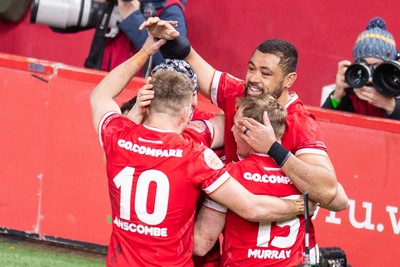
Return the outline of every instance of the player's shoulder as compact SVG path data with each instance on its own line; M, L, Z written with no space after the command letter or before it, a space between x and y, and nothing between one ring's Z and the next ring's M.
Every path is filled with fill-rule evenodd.
M100 127L104 128L110 126L118 126L116 125L122 126L128 124L136 124L124 116L123 117L120 113L114 112L109 112L105 114L104 114L99 124Z
M201 133L206 132L204 131L209 131L210 123L208 120L193 120L189 122L186 128L189 129L191 129L196 132Z
M215 71L213 79L213 87L216 87L217 85L221 86L225 86L244 87L245 81L232 75L233 74L226 73L228 72Z
M191 121L187 126L182 134L182 136L186 139L192 140L196 143L200 143L205 145L209 147L210 145L211 147L212 139L212 130L210 127L209 122L200 120L194 120L196 121Z
M211 149L205 145L196 141L196 140L181 138L185 139L182 143L181 147L186 158L190 162L196 162L199 168L204 168L206 165L208 169L209 168L216 170L220 169L225 166L218 155Z
M316 123L316 120L314 115L308 111L296 93L291 92L290 95L291 95L291 99L285 106L286 109L288 114L287 116L287 120L290 124L291 121L296 122L298 122L296 124L300 125L303 123Z

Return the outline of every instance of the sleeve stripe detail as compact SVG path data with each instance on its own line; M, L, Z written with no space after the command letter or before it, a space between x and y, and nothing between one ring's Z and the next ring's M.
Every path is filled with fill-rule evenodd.
M218 88L219 82L222 74L223 73L219 71L215 71L212 82L211 86L210 95L211 101L213 104L217 104L217 98Z
M224 172L216 181L209 186L203 189L207 194L209 194L213 192L226 182L231 176L230 175L228 172Z
M295 155L297 156L303 154L314 154L323 155L327 156L328 155L327 152L321 149L315 148L303 148L305 149L300 149L296 151Z
M103 126L104 121L111 115L118 112L113 111L110 111L110 112L105 113L99 123L98 128L98 134L99 142L102 148L103 146L102 136L102 132L101 130Z
M213 210L220 212L225 213L227 212L227 208L223 205L210 199L205 199L203 203L203 207L204 206Z
M207 120L204 121L206 125L210 132L212 139L214 139L215 133L214 127L213 126L211 122Z

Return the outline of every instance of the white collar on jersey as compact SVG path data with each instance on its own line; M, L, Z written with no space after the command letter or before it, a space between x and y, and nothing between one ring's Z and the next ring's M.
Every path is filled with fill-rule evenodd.
M144 127L150 130L156 131L159 132L163 132L167 133L168 132L172 132L176 133L176 132L170 129L164 129L158 128L151 126L143 124Z
M285 105L286 110L292 103L298 99L298 95L294 92L289 92L289 96L290 98L286 104Z

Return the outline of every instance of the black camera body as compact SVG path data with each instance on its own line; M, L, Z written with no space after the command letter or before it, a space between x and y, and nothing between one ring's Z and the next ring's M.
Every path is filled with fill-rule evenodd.
M340 248L338 247L328 247L324 248L320 248L320 261L319 266L322 267L345 267L350 266L347 264L347 260L345 252Z
M345 253L341 248L337 247L324 247L319 249L319 263L315 264L306 264L298 265L295 267L350 267L352 266L347 263L347 258Z
M378 65L375 69L370 66L366 62L362 61L357 62L349 66L345 73L345 80L351 88L360 88L366 85L371 78L372 78L373 87L380 93L387 96L396 96L400 95L400 63L397 56L396 60L386 61Z
M373 77L373 82L374 88L384 95L391 96L396 96L400 95L400 62L395 60L389 61L382 63L376 67Z

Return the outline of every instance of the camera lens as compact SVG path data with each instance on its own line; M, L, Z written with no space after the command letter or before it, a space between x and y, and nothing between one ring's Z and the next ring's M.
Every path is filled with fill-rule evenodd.
M345 79L346 83L348 83L351 88L360 88L367 84L370 77L371 73L370 67L366 63L362 62L360 63L356 63L349 66L345 73Z
M52 27L64 29L70 27L95 27L99 16L104 5L103 3L99 3L92 0L33 0L30 17L30 22L33 23L47 25Z
M396 61L388 61L383 63L382 63L377 66L374 72L373 79L373 84L375 89L384 95L391 96L396 96L400 94L400 63Z

